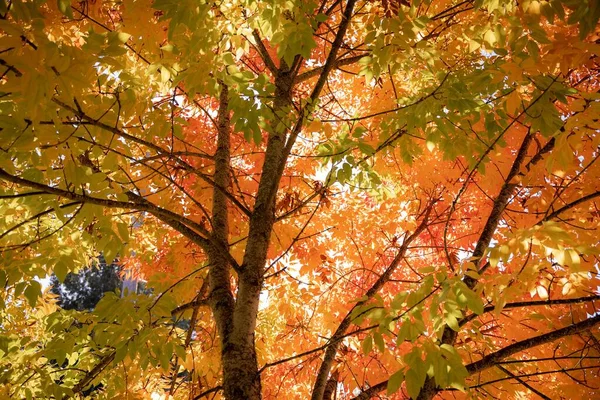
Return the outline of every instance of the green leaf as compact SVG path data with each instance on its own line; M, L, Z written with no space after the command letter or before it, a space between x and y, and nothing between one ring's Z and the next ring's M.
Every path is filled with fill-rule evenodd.
M107 264L111 264L122 249L123 244L119 238L110 230L104 235L98 246L102 251Z
M226 65L231 65L235 64L235 58L233 54L229 52L225 53L222 55L223 61Z
M447 363L448 379L448 384L460 390L464 390L464 386L465 380L469 375L467 370L463 363L462 359L454 347L448 344L441 344L441 351Z
M39 282L35 281L31 281L29 285L24 291L24 295L27 299L31 307L35 307L38 298L41 294L41 285Z
M113 362L114 366L115 365L119 363L124 359L127 354L128 346L125 344L122 345L116 349L115 356Z
M458 303L462 306L466 306L472 311L478 315L482 315L484 308L483 300L474 291L470 289L462 282L458 282L454 287L454 290L456 294Z
M73 19L73 13L71 7L71 0L57 0L57 5L60 12L66 16L71 19Z
M493 46L496 42L496 37L495 33L491 30L488 30L485 34L483 40L491 46Z
M20 282L14 285L14 296L17 297L21 295L26 287L27 283L25 282Z
M123 243L127 242L129 239L129 228L128 224L123 222L118 222L117 225L119 236Z
M417 398L424 383L425 382L426 374L417 370L410 368L406 374L406 386L408 393L413 400Z
M329 18L329 16L325 14L321 13L320 13L315 16L315 20L318 22L322 22L320 23L327 21Z
M400 388L402 383L404 380L404 375L402 371L398 371L389 377L387 385L387 394L390 395L397 392Z
M385 352L385 345L384 340L382 334L378 332L374 332L373 336L375 344L380 352L383 353Z
M459 328L458 321L454 315L451 314L446 316L445 320L448 326L453 330L457 332L459 331Z
M262 141L262 133L259 127L258 126L254 126L256 127L253 127L253 138L254 142L258 147Z
M478 42L472 39L470 39L469 42L469 52L473 52L481 47L481 44Z
M167 67L163 66L160 69L161 82L164 83L165 83L170 79L171 75L171 74Z
M64 282L65 279L69 271L69 267L61 257L58 261L55 265L53 271L56 276L60 282Z
M484 307L483 302L481 298L477 296L472 297L468 296L467 304L468 308L476 314L479 315L483 314L484 310Z
M357 146L362 153L368 156L375 154L375 149L370 145L366 143L362 142L358 142L357 145Z
M175 353L180 359L185 360L187 354L186 351L185 347L179 345L175 345L177 346L174 346Z
M530 40L530 41L527 42L526 47L529 53L532 57L532 58L537 59L539 56L539 51L540 53L539 47L535 42Z
M364 354L367 355L371 352L373 344L373 339L371 336L367 336L363 342L362 345L362 349Z
M405 340L412 340L411 335L410 322L403 318L400 329L398 333L396 343L398 346L402 344Z
M391 305L392 309L396 310L400 310L402 307L404 303L404 301L408 295L408 292L401 292L397 294L396 294L393 299L391 303Z

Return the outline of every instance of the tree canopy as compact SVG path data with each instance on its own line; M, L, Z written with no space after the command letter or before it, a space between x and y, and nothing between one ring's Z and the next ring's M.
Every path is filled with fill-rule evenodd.
M0 398L14 398L243 399L496 398L594 398L600 396L599 292L600 156L600 3L596 0L164 0L82 1L0 0L0 362ZM123 268L142 275L154 294L105 295L92 311L61 310L38 281L52 273L60 279L89 265L101 252L109 264L118 256Z

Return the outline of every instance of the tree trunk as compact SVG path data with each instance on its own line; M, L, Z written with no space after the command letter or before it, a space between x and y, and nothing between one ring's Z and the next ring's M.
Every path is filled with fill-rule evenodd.
M238 344L230 343L226 344L222 352L223 374L223 389L225 398L229 400L257 400L261 399L261 385L260 376L258 372L256 355L253 337L250 343L244 343Z
M222 249L228 249L229 222L228 207L228 199L221 189L215 188L213 192L212 223L212 237L213 241L209 253L209 261L210 305L216 320L221 344L221 357L223 373L223 387L225 398L229 400L259 400L261 396L261 388L254 345L253 326L249 329L247 321L235 321L235 313L248 304L240 304L240 291L236 302L231 286L231 274L229 260ZM228 104L228 88L222 83L218 121L218 129L217 150L215 154L215 170L214 179L216 184L222 188L228 189L230 185L230 137L231 131ZM256 295L256 310L258 301L258 295ZM252 314L249 310L245 314Z

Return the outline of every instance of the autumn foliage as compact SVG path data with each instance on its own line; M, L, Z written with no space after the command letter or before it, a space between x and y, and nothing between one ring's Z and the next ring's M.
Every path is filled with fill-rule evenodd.
M168 0L82 1L0 0L0 398L238 399L501 398L590 399L600 396L599 268L600 208L600 61L600 3L596 0L224 0ZM59 279L92 263L99 254L146 281L153 294L106 294L93 311L63 311L40 281L53 273Z

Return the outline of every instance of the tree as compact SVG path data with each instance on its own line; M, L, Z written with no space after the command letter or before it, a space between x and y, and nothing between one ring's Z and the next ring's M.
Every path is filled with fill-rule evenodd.
M71 309L75 309L80 311L93 309L106 292L116 292L116 290L121 288L122 280L119 274L119 267L115 264L107 265L101 257L100 259L93 264L91 268L86 268L75 273L68 273L61 282L54 274L50 279L51 285L50 292L58 296L58 303L60 307L67 310Z
M0 6L1 123L0 182L3 299L1 379L4 397L67 398L101 382L105 397L149 398L152 394L197 399L217 395L229 399L289 398L340 399L454 397L459 390L478 398L557 397L598 397L598 285L599 181L599 3L595 0L468 0L178 1L1 1ZM123 260L125 267L140 269L155 295L105 296L92 312L56 311L34 278L53 272L60 276L87 263L101 251L109 264L117 254L133 254ZM173 329L173 320L189 319L188 331Z

